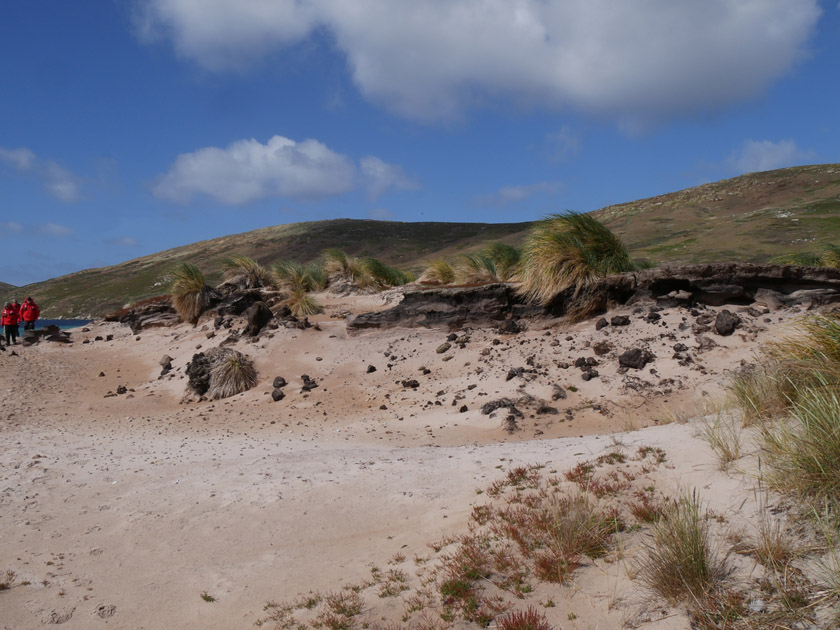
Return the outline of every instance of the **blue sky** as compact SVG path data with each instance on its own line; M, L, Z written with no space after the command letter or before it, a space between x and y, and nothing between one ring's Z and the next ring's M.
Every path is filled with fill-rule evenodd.
M748 172L809 163L840 162L840 7L835 0L264 0L124 0L120 1L10 0L0 6L0 247L5 255L0 281L21 285L84 269L112 264L187 243L276 224L341 217L418 221L525 221L568 209L588 211Z

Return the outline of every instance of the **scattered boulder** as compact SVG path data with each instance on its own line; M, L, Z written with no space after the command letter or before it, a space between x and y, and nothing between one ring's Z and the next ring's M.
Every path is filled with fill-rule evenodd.
M41 342L42 340L61 343L72 343L71 333L61 330L58 326L50 325L41 329L24 331L21 337L21 343L24 348Z
M377 371L377 368L373 365L368 365L366 372L367 373L369 374Z
M286 379L280 376L277 376L273 381L273 388L275 389L279 389L285 387L287 384Z
M596 330L600 330L605 327L609 326L609 322L604 318L602 317L596 322L595 327Z
M402 386L405 388L409 388L416 389L420 386L419 382L415 379L406 379L401 381Z
M317 382L306 374L301 375L301 377L303 384L301 391L303 393L309 392L313 389L318 387Z
M630 324L630 319L628 316L618 315L612 317L610 323L613 326L617 327L622 326L626 326Z
M445 353L446 352L451 348L451 344L448 342L442 344L436 348L436 353L441 354Z
M275 403L276 402L285 398L285 394L282 390L278 388L274 388L271 394L272 399Z
M261 301L257 301L247 308L244 315L248 323L244 334L251 336L257 336L264 326L272 319L273 315L271 311L265 303Z
M638 348L632 348L619 355L619 365L626 368L641 369L656 357L649 350Z
M735 329L740 325L742 321L740 317L728 310L724 309L716 316L714 323L714 328L716 333L722 336L728 336L734 333Z

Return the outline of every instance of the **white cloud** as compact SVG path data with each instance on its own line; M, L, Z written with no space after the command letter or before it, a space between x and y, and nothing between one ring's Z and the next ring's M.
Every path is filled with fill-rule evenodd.
M564 161L576 156L579 152L581 147L580 137L567 125L565 125L559 130L547 135L546 140L549 146L549 156L552 160L559 161Z
M242 68L268 54L302 42L318 30L329 32L336 47L345 57L357 87L369 99L405 116L424 119L453 118L475 103L499 97L548 108L572 106L592 114L613 116L627 128L640 128L651 119L718 109L757 95L799 60L820 16L819 0L712 0L681 2L666 0L303 0L137 0L140 27L144 36L170 39L179 55L210 69Z
M22 224L14 221L9 221L7 222L0 222L0 236L14 235L18 235L22 233L24 228Z
M79 197L79 179L63 167L52 161L39 158L30 150L26 148L10 149L0 147L0 163L4 163L21 173L33 176L39 180L46 192L60 201L69 203L77 201Z
M417 183L406 175L401 167L387 163L376 157L368 156L360 160L360 168L364 184L368 192L369 198L376 200L390 188L401 190L412 190L420 187Z
M563 185L559 182L540 182L529 185L505 186L492 194L475 196L472 200L472 204L478 206L505 206L520 202L538 194L558 192Z
M761 141L751 140L745 140L741 146L732 153L726 161L726 167L733 172L740 174L744 173L764 171L798 165L814 157L813 152L800 149L793 140L784 140L777 142L766 140Z
M287 197L302 200L314 200L344 193L354 188L355 167L347 157L335 152L316 140L297 142L281 136L274 136L264 145L254 139L237 141L224 148L208 147L189 153L179 155L170 170L159 178L152 190L156 197L182 203L190 201L194 195L206 195L221 203L238 205L270 197Z
M39 225L35 228L35 231L40 234L62 238L70 236L74 234L75 230L69 227L51 222L47 222L47 223Z
M265 145L254 139L236 141L226 148L208 147L178 156L169 171L158 178L152 189L156 197L180 203L187 203L196 195L205 195L223 204L240 205L271 197L281 197L307 201L321 199L346 193L363 186L372 200L376 200L387 191L416 189L420 186L405 174L400 166L387 163L377 157L369 156L361 159L358 167L345 155L333 151L321 142L311 139L299 142L275 134Z
M135 238L131 237L123 237L119 238L115 238L106 240L105 244L121 247L134 248L139 246L139 242Z

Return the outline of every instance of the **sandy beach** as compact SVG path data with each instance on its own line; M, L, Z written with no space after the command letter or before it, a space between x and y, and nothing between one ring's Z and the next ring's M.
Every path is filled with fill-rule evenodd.
M15 585L0 595L0 628L16 630L59 624L67 628L246 628L265 618L264 605L313 592L329 592L369 578L372 566L387 568L396 557L414 585L423 583L418 568L434 561L433 541L465 533L472 508L485 500L484 491L513 467L535 465L560 472L619 447L632 454L642 445L663 449L668 460L647 475L662 493L697 488L710 507L735 522L753 517L760 506L748 475L757 462L747 455L725 474L699 432L697 418L718 402L731 372L753 359L761 345L780 336L801 313L740 308L743 324L733 336L694 333L687 308L666 309L657 319L625 307L606 316L627 315L631 324L596 329L592 320L573 325L535 323L519 334L502 334L490 328L457 331L459 340L443 351L447 330L399 329L348 336L340 313L387 306L379 297L332 298L312 329L281 328L230 344L254 360L260 380L253 390L219 401L185 402L185 367L195 353L219 344L226 335L207 322L133 332L126 326L100 322L72 332L73 343L10 347L0 358L5 364L0 405L0 571L15 571ZM632 619L650 628L688 628L687 617L653 602L629 578L635 546L621 558L597 559L578 570L569 584L538 584L525 603L554 602L541 610L557 628L619 628ZM386 600L370 589L363 592L367 622L400 622L409 592ZM620 370L616 355L638 345L649 349L656 358L641 370ZM505 420L505 409L482 414L482 405L503 398L512 399L521 413L514 430ZM584 381L574 361L594 357L598 376ZM274 403L270 394L275 376L286 378L285 398ZM675 344L683 344L694 361L676 359ZM162 356L171 356L173 371L160 377ZM301 392L303 373L315 380L319 387Z

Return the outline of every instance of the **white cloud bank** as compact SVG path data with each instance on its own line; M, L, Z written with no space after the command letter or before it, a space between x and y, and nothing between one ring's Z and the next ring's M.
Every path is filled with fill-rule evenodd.
M345 56L356 86L368 99L402 115L422 119L449 119L483 99L505 97L525 105L552 108L570 106L599 115L609 115L630 126L665 117L719 109L755 96L790 68L801 56L820 16L819 0L447 0L137 0L137 24L145 39L170 39L178 55L213 70L242 69L273 52L304 42L318 30L330 33L337 49Z
M741 146L732 153L726 161L726 165L728 169L739 174L771 170L798 165L814 157L813 152L800 149L793 140L784 140L777 142L766 140L745 140Z
M23 174L35 177L41 184L47 193L60 201L69 203L77 201L79 197L79 185L78 178L57 163L40 158L28 148L8 149L0 146L0 163L4 164Z
M306 201L317 200L350 192L361 185L366 188L370 197L375 200L390 188L401 189L417 188L416 183L405 175L401 168L371 156L362 159L359 168L345 155L335 152L319 141L311 139L298 142L275 134L265 145L254 139L239 140L225 148L209 147L179 155L168 172L158 178L152 190L155 197L179 203L188 203L195 195L205 195L223 204L240 205L271 197L280 197Z

